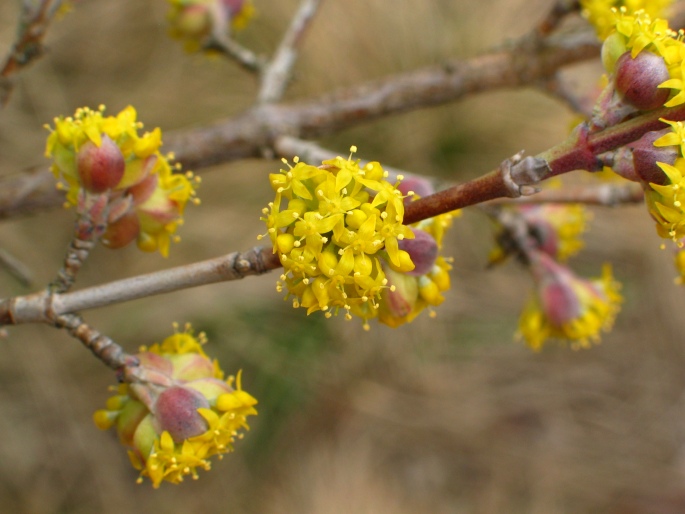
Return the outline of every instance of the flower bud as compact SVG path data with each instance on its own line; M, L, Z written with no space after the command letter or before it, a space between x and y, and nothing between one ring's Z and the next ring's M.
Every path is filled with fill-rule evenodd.
M410 277L408 273L401 273L389 269L385 271L389 286L395 286L383 292L381 299L381 307L382 311L395 318L403 318L411 313L417 301L419 292L417 279L414 277Z
M607 73L612 74L614 73L618 59L625 53L627 49L624 36L618 32L613 32L604 42L601 49L601 61Z
M613 157L612 169L626 179L646 184L653 183L662 185L667 183L668 179L662 169L658 166L657 162L666 163L672 165L678 156L678 148L674 145L654 147L654 142L665 134L670 133L670 128L665 130L648 132L639 139L617 150Z
M176 386L164 390L159 396L155 405L153 414L159 425L160 431L168 431L175 443L181 442L185 439L201 434L207 430L207 424L203 417L197 412L197 408L208 408L210 403L198 392L184 387Z
M203 336L196 338L189 332L173 334L162 342L140 352L135 366L125 366L119 376L123 382L117 389L117 394L108 400L106 408L95 412L94 419L97 426L103 430L115 425L121 442L130 448L129 455L134 466L141 471L141 476L149 476L155 488L163 481L179 483L188 475L197 476L196 468L209 469L209 458L232 451L234 443L242 429L248 428L246 417L257 414L254 406L258 402L242 389L240 375L223 380L223 373L216 362L209 359L202 350Z
M420 229L412 228L415 236L414 239L404 239L399 242L399 249L407 251L415 267L413 270L405 272L409 275L414 276L424 275L432 270L438 255L438 245L434 238L428 233Z
M173 20L173 28L180 34L186 37L193 38L201 38L207 35L211 29L211 18L208 6L203 4L191 4L186 6L178 12L177 16Z
M663 58L649 51L643 51L633 58L630 52L626 52L616 61L615 87L617 92L628 102L640 110L652 110L662 106L667 100L670 94L670 89L659 89L659 85L669 79L669 73Z
M568 341L575 347L587 347L591 340L598 340L600 331L610 329L622 299L618 291L619 285L613 278L609 267L605 267L603 275L600 279L588 280L576 276L569 268L556 262L547 254L540 252L531 252L531 269L536 285L536 293L525 308L519 323L519 332L533 349L539 350L547 339L560 339Z
M76 157L77 167L82 186L91 193L102 193L117 186L124 174L125 166L124 158L120 149L109 136L103 135L99 146L89 140L81 146Z
M121 248L136 240L140 232L140 224L137 216L134 212L130 212L108 225L102 238L103 244L110 248Z
M414 196L406 196L411 192L412 192L419 197L424 197L435 193L435 189L431 181L420 176L412 175L404 178L396 188L405 196L404 201L405 206L414 200Z

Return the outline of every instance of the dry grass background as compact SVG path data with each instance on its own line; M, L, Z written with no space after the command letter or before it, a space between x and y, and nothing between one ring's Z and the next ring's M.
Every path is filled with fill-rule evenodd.
M244 368L244 386L260 399L260 415L238 450L197 481L154 490L134 484L136 476L112 434L97 431L89 418L102 405L114 376L66 335L46 327L16 327L0 346L0 512L33 514L241 512L268 513L381 513L673 514L685 512L685 353L683 344L685 295L671 284L674 272L642 207L597 210L585 251L572 262L584 274L598 273L603 261L612 260L627 299L614 331L592 350L576 352L553 346L536 355L511 339L530 284L525 272L510 264L486 273L484 265L491 238L488 223L477 213L466 213L450 233L449 250L455 257L454 286L435 321L424 317L398 331L376 326L367 334L357 324L296 313L274 293L272 275L212 286L86 313L86 320L130 349L165 338L173 321L191 321L210 335L209 352L219 357L228 372ZM148 128L159 126L168 131L209 122L241 111L252 102L255 82L231 63L186 55L165 34L165 1L89 1L50 28L48 55L21 74L11 103L0 113L0 173L8 175L34 165L43 165L44 123L79 106L105 103L112 114L131 102ZM417 1L408 0L326 0L309 36L289 97L296 98L458 56L468 56L527 31L551 2L547 0ZM493 92L456 104L371 123L321 141L342 153L355 143L361 156L452 181L479 175L522 147L533 154L563 138L572 115L536 91ZM78 284L93 284L251 247L262 230L258 212L271 196L265 178L279 163L254 160L219 166L203 175L202 207L189 209L181 243L167 260L128 249L116 253L99 248L87 264ZM57 268L71 231L71 212L56 211L0 224L0 241L34 270L38 285L49 281ZM297 4L296 0L254 0L262 14L240 38L246 44L265 52L273 49ZM13 37L18 2L0 2L0 48L7 48ZM1 275L1 297L26 292L8 277ZM589 65L569 72L569 80L579 81L598 70Z

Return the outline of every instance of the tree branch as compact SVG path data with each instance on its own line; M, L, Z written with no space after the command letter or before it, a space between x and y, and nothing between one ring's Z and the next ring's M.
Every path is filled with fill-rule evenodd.
M247 276L262 274L282 266L271 248L256 248L246 252L234 252L220 257L117 281L65 294L52 294L48 291L43 291L29 295L3 300L0 304L0 325L10 325L41 322L51 324L59 316L92 308L102 307L141 298L214 283L241 279Z
M42 41L47 31L49 24L62 3L62 0L41 0L37 7L33 7L33 2L25 0L22 3L22 11L19 22L18 35L0 70L0 105L5 105L9 99L13 86L10 77L42 55L44 50Z
M432 66L343 89L309 100L285 104L266 104L255 107L235 117L204 127L189 129L165 135L166 146L188 170L244 158L261 157L263 149L272 147L278 136L288 135L306 139L313 139L387 116L457 101L469 95L499 89L533 85L567 65L599 56L599 45L591 31L581 33L550 38L532 44L529 37L508 48L464 60L450 60L439 66ZM0 219L26 214L41 209L53 208L63 203L63 194L55 190L49 172L45 171L29 178L21 176L0 180Z
M258 96L258 103L268 103L277 101L281 99L289 82L293 67L297 58L297 48L301 42L307 29L317 10L321 0L302 0L301 4L281 42L273 58L264 71L262 78L262 84Z

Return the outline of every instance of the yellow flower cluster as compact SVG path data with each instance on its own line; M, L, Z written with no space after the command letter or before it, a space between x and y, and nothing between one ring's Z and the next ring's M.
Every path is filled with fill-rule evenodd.
M129 457L134 467L140 471L139 484L146 475L156 489L164 481L179 483L186 477L198 478L197 469L210 470L209 458L233 451L234 440L242 437L241 430L249 429L246 417L258 414L254 407L258 401L242 389L240 375L226 379L216 360L211 361L200 347L205 342L203 333L195 337L188 326L185 332L175 334L150 348L142 347L138 356L144 379L138 382L121 384L116 388L117 394L107 400L107 408L96 412L94 418L96 425L104 430L115 426L122 444L130 448Z
M276 194L275 198L263 212L268 234L284 269L278 288L284 283L290 295L295 295L294 306L306 308L308 314L320 310L328 317L344 308L348 320L354 314L366 320L375 317L379 299L383 290L389 288L382 262L397 272L412 271L414 265L408 253L399 248L399 240L414 238L412 230L403 224L404 208L403 197L396 187L383 179L388 176L379 163L373 161L362 167L351 157L347 159L340 157L326 161L319 168L295 160L295 166L270 175L270 182Z
M603 40L612 32L615 26L615 10L623 8L628 12L632 13L642 10L652 17L664 16L667 9L673 2L673 0L580 0L582 15L596 28L599 39Z
M531 349L539 351L547 340L552 339L569 341L573 349L589 347L591 342L598 342L601 330L607 331L611 329L616 315L620 309L622 298L619 292L620 284L614 280L609 265L605 265L602 277L594 280L586 280L575 276L566 268L557 267L540 281L536 292L525 307L520 319L518 336L523 338Z
M125 165L123 175L119 181L109 192L111 200L130 201L131 216L121 216L120 228L113 224L111 238L104 237L103 241L107 246L118 247L136 238L139 249L146 251L158 251L167 257L171 238L181 223L185 206L189 201L199 203L195 197L195 185L200 181L189 172L185 174L174 173L169 162L171 155L162 155L159 150L162 144L160 128L138 135L142 125L138 120L134 107L128 106L115 116L104 116L104 105L97 110L78 108L73 117L59 117L54 119L54 129L47 126L50 131L46 146L46 156L53 158L52 170L56 177L64 180L67 185L67 204L75 205L83 185L77 162L80 149L89 142L101 149L104 139L110 140L116 145Z

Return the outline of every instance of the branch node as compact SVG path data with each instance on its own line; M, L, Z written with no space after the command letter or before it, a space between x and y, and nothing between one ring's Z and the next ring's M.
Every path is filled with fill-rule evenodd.
M551 170L547 162L543 159L530 156L522 158L523 150L510 158L505 160L500 166L503 181L507 189L509 198L517 198L521 196L528 196L537 193L539 189L531 186L539 182L548 175Z

